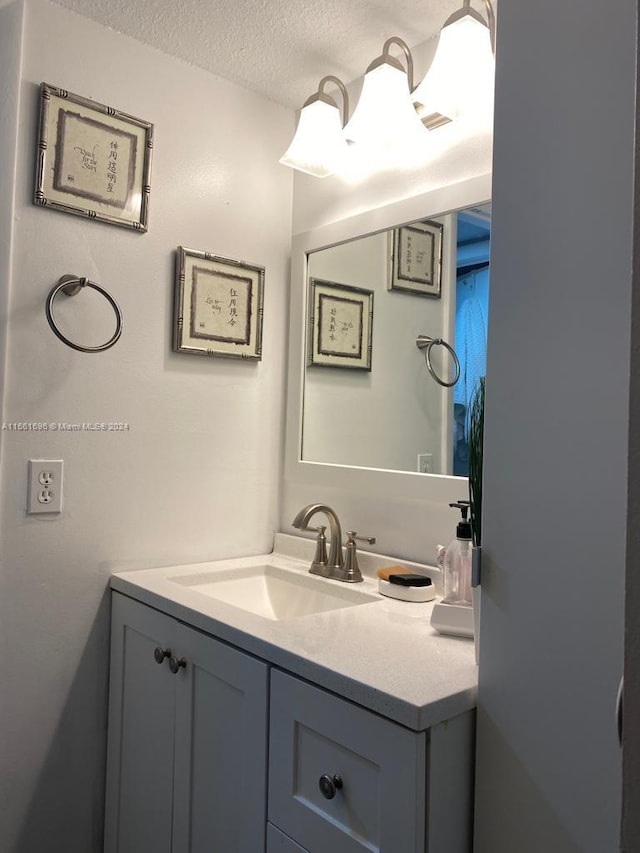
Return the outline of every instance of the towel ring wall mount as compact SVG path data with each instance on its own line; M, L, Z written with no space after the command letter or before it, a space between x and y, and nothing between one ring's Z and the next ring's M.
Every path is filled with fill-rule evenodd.
M419 349L424 350L425 360L428 369L431 375L438 384L444 387L451 387L456 384L460 376L460 363L457 355L453 347L442 338L435 338L425 335L419 335L416 339L416 344ZM454 364L454 377L452 381L447 381L438 375L435 370L431 361L431 351L434 346L443 346L450 354Z
M87 353L102 352L113 346L121 336L123 323L122 318L122 313L116 301L106 290L96 283L86 278L70 274L62 276L49 293L45 305L46 318L54 334L68 346L78 351ZM86 346L73 341L63 334L56 322L53 311L53 302L60 291L67 296L74 296L86 287L92 288L101 294L110 303L116 318L116 328L111 338L104 343L97 346Z

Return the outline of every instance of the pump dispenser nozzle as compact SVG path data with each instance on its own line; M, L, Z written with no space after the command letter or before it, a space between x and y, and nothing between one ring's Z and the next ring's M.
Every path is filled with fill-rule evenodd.
M471 540L472 536L471 531L471 523L468 519L468 515L470 507L470 502L468 501L460 500L460 501L448 504L450 507L460 509L462 516L462 520L457 524L456 536L458 539Z

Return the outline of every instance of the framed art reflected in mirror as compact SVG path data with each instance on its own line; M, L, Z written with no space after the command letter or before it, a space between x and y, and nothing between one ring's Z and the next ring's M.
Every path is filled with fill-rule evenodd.
M373 291L358 287L310 278L308 337L308 366L337 367L370 371L372 357Z
M440 298L441 292L442 268L443 226L441 222L426 220L413 223L393 229L390 233L389 240L391 249L389 289L436 298Z

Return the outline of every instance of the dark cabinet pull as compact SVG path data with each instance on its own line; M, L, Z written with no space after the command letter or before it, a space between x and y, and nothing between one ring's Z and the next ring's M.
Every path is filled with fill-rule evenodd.
M342 777L338 775L330 776L327 774L323 774L319 780L319 787L322 794L326 799L334 799L337 790L341 790L343 787L343 782Z
M165 658L170 657L171 653L171 649L164 649L160 647L156 647L154 650L154 657L157 664L162 664Z
M172 655L169 660L169 667L172 673L177 674L180 668L186 668L187 662L184 657L179 658L179 659Z

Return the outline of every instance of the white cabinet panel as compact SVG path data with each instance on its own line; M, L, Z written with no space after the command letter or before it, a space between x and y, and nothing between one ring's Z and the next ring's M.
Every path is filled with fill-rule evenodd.
M257 660L148 607L120 595L113 594L111 676L105 853L250 853L265 850L268 666ZM157 647L168 652L159 665L153 653ZM185 663L170 669L172 659Z
M190 628L180 625L177 646L188 662L182 674L185 690L180 692L176 710L176 729L174 850L202 853L218 850L230 853L264 850L266 811L267 710L268 669L265 664Z
M417 853L425 848L426 757L426 734L411 731L313 686L275 670L272 674L269 791L269 819L311 853L359 853L364 850L385 853ZM342 786L332 791L330 781L339 776ZM321 776L324 780L329 799L321 790Z
M427 850L431 853L468 853L472 850L473 828L473 817L475 730L475 711L469 711L434 726L429 730L428 815L428 841Z
M154 657L155 648L171 649L173 641L174 624L171 618L122 597L119 607L114 606L112 622L108 761L105 839L105 851L123 853L163 853L171 851L173 780L173 740L175 705L175 681L166 663L158 666Z

